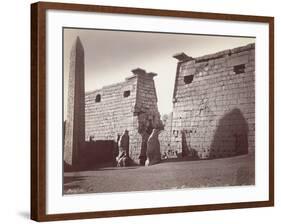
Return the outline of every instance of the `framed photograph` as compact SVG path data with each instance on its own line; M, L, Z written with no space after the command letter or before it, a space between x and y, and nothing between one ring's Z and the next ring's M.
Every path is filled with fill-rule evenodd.
M153 214L242 208L274 206L274 21L272 17L132 8L40 2L31 5L31 193L31 219L38 221L45 221Z

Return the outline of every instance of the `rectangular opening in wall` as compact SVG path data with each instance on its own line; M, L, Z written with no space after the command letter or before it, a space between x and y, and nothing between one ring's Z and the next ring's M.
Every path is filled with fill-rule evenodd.
M194 75L186 75L188 76L184 76L184 82L185 84L189 84L192 83Z
M239 64L241 65L237 65L233 67L233 70L235 73L236 74L244 73L245 71L245 64Z
M130 96L130 91L128 90L129 91L124 91L123 96L125 98Z
M99 94L97 94L95 100L96 104L97 103L101 101L101 95Z

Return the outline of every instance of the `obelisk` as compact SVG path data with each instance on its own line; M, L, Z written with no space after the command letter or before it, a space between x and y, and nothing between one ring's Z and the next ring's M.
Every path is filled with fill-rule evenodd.
M84 77L85 79L84 70L84 49L82 45L81 41L79 37L77 37L73 46L71 50L70 61L69 77L68 86L68 103L67 107L68 109L67 114L67 118L65 130L64 149L64 160L66 164L72 166L70 167L76 168L79 164L79 153L83 148L85 140L85 98Z

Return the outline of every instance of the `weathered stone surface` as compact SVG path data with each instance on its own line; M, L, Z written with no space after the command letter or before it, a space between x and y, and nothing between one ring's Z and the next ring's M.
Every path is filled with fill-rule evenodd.
M158 136L160 132L161 131L157 129L153 129L152 133L149 137L147 143L147 159L145 163L146 166L152 165L160 162L161 161L160 144L158 138Z
M200 159L231 156L244 153L254 153L255 147L255 44L250 44L245 46L200 57L186 63L179 62L178 65L174 91L173 112L171 119L171 125L165 127L164 132L160 134L159 138L162 143L170 134L171 138L167 142L164 150L172 150L176 154L181 153L188 147L188 153L196 154ZM184 77L189 75L194 75L192 82L187 85L184 81ZM186 129L187 131L185 136L182 135Z
M192 59L194 58L190 57L184 53L182 52L183 53L179 53L172 56L177 59L179 61L184 62L194 60Z
M167 115L163 118L162 116L163 126L164 124L164 130L159 134L159 138L161 153L165 158L176 158L177 156L174 149L171 148L172 127L172 121L173 113L171 113Z
M139 68L132 70L133 75L122 82L107 86L97 90L86 93L85 101L86 105L86 140L88 141L91 136L96 140L115 140L117 134L122 134L126 128L129 132L130 137L129 156L137 163L139 163L139 157L141 153L141 149L144 144L142 138L142 133L150 126L154 128L161 126L160 113L159 115L157 104L157 97L153 77L157 74L153 73L147 73L142 69ZM95 101L97 95L100 95L100 102ZM127 92L125 97L124 92Z
M227 61L228 66L233 66L241 64L247 64L249 59L249 54L244 54L246 55L242 55L240 56L238 55L237 57L233 57Z
M68 89L68 110L67 119L65 127L64 152L64 160L66 164L74 167L78 165L79 161L79 152L83 147L85 139L85 100L84 77L84 50L81 41L78 36L71 50L70 63L70 67Z

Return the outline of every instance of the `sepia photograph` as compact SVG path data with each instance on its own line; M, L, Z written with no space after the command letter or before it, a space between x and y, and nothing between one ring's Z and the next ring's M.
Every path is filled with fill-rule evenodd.
M103 193L181 189L255 185L255 37L206 35L181 33L147 32L123 30L110 30L63 27L63 34L63 158L63 194Z
M274 206L274 17L263 16L186 11L79 4L38 2L31 5L31 207L31 219L38 221L44 221L132 216Z

